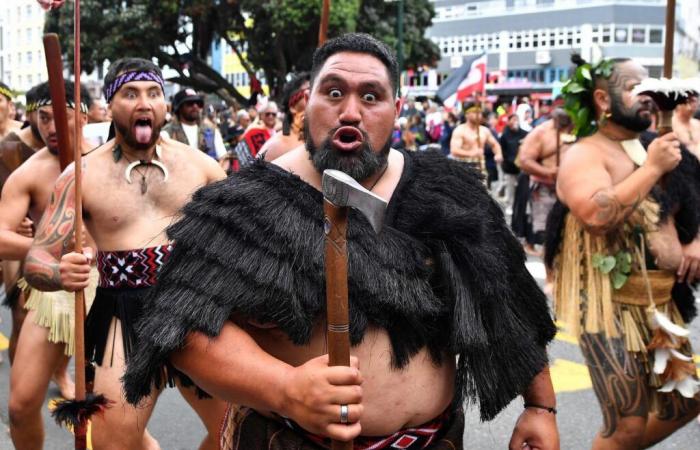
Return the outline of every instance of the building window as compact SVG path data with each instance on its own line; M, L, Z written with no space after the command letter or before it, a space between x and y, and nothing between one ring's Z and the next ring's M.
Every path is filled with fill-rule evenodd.
M636 27L632 29L632 42L635 43L645 43L646 41L646 32L645 28L642 28Z
M17 64L20 65L22 64L22 55L21 53L17 53Z
M26 59L27 64L32 64L32 54L31 52L27 52L26 55L27 58Z
M33 83L33 74L32 76L31 74L27 76L27 81L29 85L32 85Z
M610 26L605 26L603 27L602 38L602 42L605 43L609 43L611 40L611 30Z
M628 39L628 30L625 28L616 28L615 31L615 42L618 43L626 43Z
M27 5L26 8L26 16L27 18L31 18L33 11L32 5Z
M649 43L654 44L659 44L663 43L663 30L659 28L653 28L649 30Z

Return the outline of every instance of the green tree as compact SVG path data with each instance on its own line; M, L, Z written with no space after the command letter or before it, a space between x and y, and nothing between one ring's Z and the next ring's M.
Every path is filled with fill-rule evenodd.
M208 93L216 93L229 103L235 101L244 104L249 100L207 63L213 44L223 39L238 56L249 76L262 71L273 95L281 92L288 72L310 69L312 52L317 45L321 0L81 0L81 66L89 74L106 60L113 61L124 56L155 57L161 66L167 66L179 74L170 80ZM396 5L376 0L333 0L329 25L329 38L351 30L367 32L395 47ZM404 50L407 67L433 63L439 55L436 46L423 37L425 29L430 26L434 11L428 0L405 0L406 4ZM58 33L69 62L73 57L73 3L66 3L61 9L49 13L45 31Z
M403 48L405 60L405 68L414 68L425 65L430 66L436 65L440 57L440 52L438 46L424 36L426 29L430 27L435 13L432 3L428 0L398 0L405 2ZM360 17L356 31L371 34L382 40L396 50L397 46L397 1L388 2L384 0L361 0Z

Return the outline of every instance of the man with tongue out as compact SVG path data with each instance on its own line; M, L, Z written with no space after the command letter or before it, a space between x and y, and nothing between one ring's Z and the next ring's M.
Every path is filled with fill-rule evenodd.
M133 357L123 380L128 401L138 404L158 384L163 367L174 365L209 393L237 405L229 410L222 434L222 447L241 450L270 448L308 450L329 447L329 439L355 440L355 448L461 449L464 430L463 401L468 398L480 405L482 418L491 419L519 394L527 401L510 443L510 448L558 449L555 398L548 372L545 346L555 333L545 297L524 266L524 253L475 173L435 152L404 153L390 149L393 124L399 112L397 90L398 67L392 51L384 44L365 34L348 34L328 41L314 53L305 119L306 148L294 149L271 163L257 160L225 181L201 188L186 207L182 218L167 230L176 245L145 308L147 318L137 332L139 352ZM348 231L351 367L329 367L326 347L322 174L327 168L340 169L389 202L385 226L378 236L362 216L350 211Z
M17 449L42 449L44 437L41 411L51 377L56 381L63 397L70 399L74 397L74 385L65 369L73 352L74 340L73 334L74 294L34 282L29 270L32 263L28 260L20 274L25 277L15 281L18 290L23 290L27 317L22 323L11 368L9 409L11 437ZM51 214L44 214L49 203L54 183L61 173L57 135L53 117L56 107L52 105L48 83L41 83L34 91L33 108L38 119L32 126L45 145L12 172L3 186L0 204L0 258L7 261L24 261L32 244L32 223L37 225L44 216L51 218ZM67 113L69 133L73 133L74 126L73 82L66 82L64 86L68 105ZM86 122L87 105L90 99L86 88L82 86L83 113L81 119ZM16 231L28 216L32 220L22 233ZM87 305L91 303L94 293L95 283L93 279L91 294L86 293ZM80 143L84 153L91 148L86 140Z
M94 246L85 247L83 254L64 253L74 221L74 173L69 169L58 179L47 214L52 220L41 223L36 235L51 237L36 240L28 256L32 263L30 269L49 290L62 288L71 291L85 288L91 260L96 260L99 276L97 295L86 321L86 357L96 365L94 390L114 402L105 412L91 419L92 449L157 449L159 444L144 430L164 382L177 382L185 398L200 416L208 431L200 449L216 449L215 437L224 412L223 402L213 399L198 399L194 389L184 389L181 384L190 382L173 371L161 372L163 378L138 408L124 402L120 379L128 362L141 351L135 340L136 323L141 318L144 299L155 284L158 270L172 250L165 229L197 188L225 177L225 173L213 159L183 144L159 134L165 120L166 108L161 70L150 61L128 57L112 64L105 78L104 94L111 110L116 137L83 157L83 211L86 228L95 239L98 250L95 255Z

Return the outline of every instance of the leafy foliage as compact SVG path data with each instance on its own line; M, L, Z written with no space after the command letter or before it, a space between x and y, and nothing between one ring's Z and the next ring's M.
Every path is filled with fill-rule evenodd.
M239 57L244 68L251 76L262 71L273 95L280 94L288 73L310 69L312 53L317 45L322 0L81 0L81 60L83 70L89 73L107 60L112 61L125 56L156 58L161 66L173 69L179 74L172 81L209 93L216 93L229 102L247 103L248 99L207 63L213 44L217 45L222 38ZM382 0L332 0L328 38L350 31L368 32L395 47L396 43L396 11L394 3L386 3ZM406 4L404 22L404 53L407 67L433 63L439 56L439 49L424 36L425 29L431 25L434 10L428 0L404 0ZM49 12L45 30L59 33L69 62L73 57L73 2L68 2L61 9Z
M609 274L614 288L619 289L625 284L631 272L632 264L632 257L630 252L622 250L613 256L609 255L595 254L592 257L592 267L598 270L605 274Z
M570 116L574 124L573 134L579 137L583 137L593 134L597 129L597 123L594 114L592 95L595 88L595 78L601 78L608 79L611 75L614 63L612 60L606 60L604 59L594 66L589 63L584 63L578 66L574 72L572 77L566 82L561 91L565 102L564 107Z

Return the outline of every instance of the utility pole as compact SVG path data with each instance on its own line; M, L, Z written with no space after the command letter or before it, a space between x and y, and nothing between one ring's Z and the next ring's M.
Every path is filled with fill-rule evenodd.
M398 10L397 25L397 57L400 77L404 67L403 40L404 4L406 0L397 0L398 4L397 6Z

